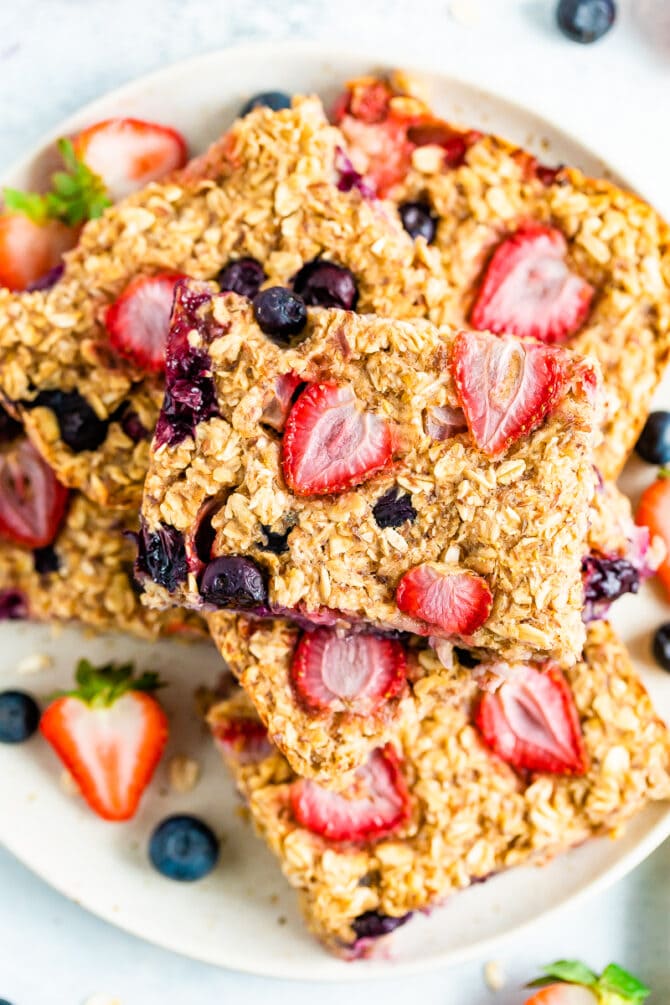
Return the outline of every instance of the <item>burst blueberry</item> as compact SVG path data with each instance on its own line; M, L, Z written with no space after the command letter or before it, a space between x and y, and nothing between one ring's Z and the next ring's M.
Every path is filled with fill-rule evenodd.
M283 287L271 287L258 293L253 300L253 309L255 318L262 332L267 335L275 342L280 345L288 345L292 337L302 332L307 322L307 313L304 300L297 294Z
M431 212L431 208L426 202L414 201L400 205L399 212L404 229L414 239L422 237L430 244L435 238L438 220Z
M401 492L395 485L378 499L373 508L373 516L379 528L397 527L408 521L412 522L416 519L417 511L413 505L409 494Z
M191 882L201 879L213 870L219 858L219 845L215 835L209 826L199 818L189 815L174 815L163 820L152 833L149 844L149 857L156 870L168 878L183 882Z
M22 427L20 423L8 414L6 410L0 406L0 443L10 442L22 433Z
M40 718L40 713L38 705L30 695L24 692L13 690L8 690L0 693L0 743L11 744L21 743L30 738L35 732L38 726Z
M218 274L217 281L222 292L234 292L251 300L255 297L266 277L263 267L257 260L251 257L244 257L228 263Z
M285 109L291 107L291 98L287 93L280 91L269 91L258 93L252 96L241 108L239 113L242 118L254 109L260 107L266 107L274 111Z
M289 551L288 536L293 528L289 528L284 532L273 532L267 525L260 525L264 536L264 542L259 543L258 546L261 550L267 551L278 556Z
M85 398L77 391L64 392L59 390L43 390L30 402L25 402L26 408L46 407L54 411L63 441L75 453L97 449L105 440L108 430L108 421L100 419Z
M265 572L252 560L243 556L221 556L208 564L202 576L200 587L200 594L205 602L219 608L231 608L237 610L249 610L266 604L268 596Z
M37 573L42 575L57 572L60 566L60 560L52 544L41 548L33 550L33 562L34 568Z
M300 295L308 306L318 306L326 308L337 308L355 311L359 296L356 281L350 269L319 258L305 264L294 277L293 284L294 291Z
M136 565L138 575L147 574L156 583L171 592L187 578L187 564L184 537L176 528L160 523L155 530L149 532L144 525L138 536L138 553Z
M607 33L614 23L616 16L616 8L613 0L560 0L557 7L556 15L559 28L571 40L584 44L589 44L599 39Z
M649 464L664 465L670 463L670 411L654 411L649 415L635 448L638 455Z
M411 912L397 917L390 916L377 911L371 910L356 917L352 923L352 927L358 939L367 938L378 938L391 933L411 919Z
M0 621L9 620L21 620L28 617L28 607L26 597L21 591L11 588L0 590Z

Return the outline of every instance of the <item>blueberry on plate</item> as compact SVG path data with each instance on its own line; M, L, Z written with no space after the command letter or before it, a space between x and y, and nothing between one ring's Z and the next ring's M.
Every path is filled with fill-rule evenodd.
M427 203L419 201L402 203L399 208L399 212L404 229L413 239L422 236L429 244L435 239L438 219L431 213L431 208Z
M35 732L38 726L40 718L40 711L36 702L29 694L20 691L8 690L0 693L0 743L14 744L23 742L31 737Z
M557 22L560 29L571 40L584 44L588 44L598 40L607 33L614 23L616 15L616 8L613 0L560 0L556 12Z
M652 648L654 657L659 666L666 671L670 671L670 622L662 625L658 628L654 635Z
M232 292L250 299L255 297L266 277L263 267L257 260L251 257L243 257L228 263L217 275L217 281L222 292Z
M258 93L252 96L241 108L239 113L241 117L246 116L249 112L258 107L266 107L275 111L291 107L291 97L283 91L269 91Z
M670 411L654 411L649 416L640 435L635 448L638 455L645 461L651 464L664 465L670 463Z
M267 335L275 342L280 345L288 345L292 336L299 334L304 328L307 322L307 313L304 300L297 294L283 287L274 286L260 292L253 298L253 309L255 318L262 332Z
M293 284L294 291L301 296L307 305L348 310L355 310L359 296L356 281L352 273L348 268L320 259L316 259L305 264L294 277Z
M208 825L196 817L189 815L175 815L165 819L154 829L149 842L149 857L156 870L168 878L184 882L191 882L202 878L212 871L216 864L219 856L219 845L216 836Z

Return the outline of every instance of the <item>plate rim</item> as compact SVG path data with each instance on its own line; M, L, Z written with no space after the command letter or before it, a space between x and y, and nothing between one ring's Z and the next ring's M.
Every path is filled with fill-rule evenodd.
M23 855L12 839L2 835L2 843L14 857L60 895L117 928L154 945L199 962L240 973L283 980L320 981L331 983L372 980L427 972L432 969L452 967L496 951L535 924L606 890L638 866L670 835L670 804L663 813L655 803L660 813L659 819L635 845L603 873L556 901L549 907L509 929L462 948L436 952L430 958L413 961L397 961L392 958L361 961L355 967L342 960L335 974L329 970L325 975L301 974L295 964L252 967L246 964L223 963L179 946L177 937L171 939L168 930L160 938L157 933L148 934L129 920L92 902L88 895L74 897L60 880ZM26 171L53 141L77 126L82 118L96 115L96 110L110 101L121 102L140 86L158 86L175 72L202 71L209 63L216 64L233 54L236 59L267 59L290 51L298 58L304 54L336 69L343 49L317 40L284 39L276 41L256 41L236 43L178 60L126 81L86 102L58 122L22 155L16 158L0 172L0 178L5 182ZM525 104L481 86L474 76L448 73L438 66L436 57L430 57L420 68L412 59L405 61L397 45L385 45L380 49L346 45L346 58L377 69L401 68L411 75L430 75L475 93L518 114L532 116L540 123L547 125L557 138L582 147L602 163L609 176L633 192L639 192L629 175L620 172L609 157L604 158L592 147L584 134L557 123L534 106L532 100Z

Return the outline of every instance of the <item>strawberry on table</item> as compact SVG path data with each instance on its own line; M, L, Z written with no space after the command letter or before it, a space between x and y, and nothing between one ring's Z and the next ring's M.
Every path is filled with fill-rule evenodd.
M642 494L636 515L636 524L647 527L652 535L658 535L664 542L666 546L666 557L655 572L661 581L670 599L670 469L661 469L658 474L658 478Z
M117 300L106 309L105 322L111 343L118 352L140 368L153 372L162 372L165 367L165 351L176 284L185 277L179 274L164 273L153 276L141 276L132 281Z
M54 473L28 439L21 438L0 454L0 537L30 549L42 548L50 544L56 536L65 513L69 494L67 489L57 480Z
M73 141L76 154L87 166L101 178L111 198L116 201L173 171L183 166L187 159L187 147L183 136L174 129L154 123L132 118L114 118L94 124L77 134Z
M571 960L561 960L543 968L544 975L527 986L531 988L540 988L526 999L525 1005L641 1005L652 992L640 980L616 964L609 964L599 975L579 961Z
M86 660L80 660L76 673L77 688L56 698L43 714L40 729L76 782L90 808L105 820L122 821L132 817L162 755L168 736L167 717L153 694L161 685L156 674L147 673L135 678L131 664L110 664L96 668Z
M547 343L562 342L577 331L585 320L589 311L594 291L590 284L570 270L566 262L567 242L562 232L553 227L531 221L521 225L514 234L501 242L491 257L470 316L473 327L498 333L507 332L522 337L532 337Z
M424 563L411 569L401 577L396 590L396 602L400 611L449 635L470 636L486 621L492 606L491 591L483 578L466 569L431 563Z
M391 464L393 452L392 426L384 417L361 410L351 386L331 383L309 384L295 402L286 421L283 442L283 471L287 486L298 495L324 495L339 492L362 483Z
M481 696L475 715L475 721L485 743L502 759L517 769L573 775L585 774L588 764L579 718L573 695L566 679L558 666L550 663L542 670L526 664L513 665L509 676L494 693L487 692Z

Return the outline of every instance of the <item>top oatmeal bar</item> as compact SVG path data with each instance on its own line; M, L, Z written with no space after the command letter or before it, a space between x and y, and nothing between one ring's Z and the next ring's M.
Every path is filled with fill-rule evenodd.
M158 423L143 503L138 570L150 605L178 604L199 610L235 609L261 616L280 614L321 624L406 631L464 642L473 649L518 659L537 652L570 664L583 644L581 564L594 482L592 459L598 380L594 365L560 349L482 333L465 333L419 321L392 321L345 311L305 308L290 343L276 332L267 337L266 293L250 302L233 294L214 294L207 283L184 282L177 286L168 351L166 401ZM295 304L295 296L277 287L269 293L273 301Z
M251 257L257 274L253 282L285 283L321 255L350 271L361 309L403 317L427 314L428 304L442 296L438 256L416 247L395 217L392 207L363 197L354 181L343 176L338 166L347 163L339 130L329 125L317 98L296 99L293 108L275 112L260 107L241 120L209 152L163 183L152 184L118 203L83 228L77 247L65 256L64 276L49 290L17 294L0 288L0 393L63 483L80 489L101 505L123 506L138 502L149 456L149 442L163 394L163 375L149 373L111 345L105 320L108 309L138 276L189 276L231 283L230 264ZM227 288L238 289L240 275Z
M593 180L572 167L546 168L531 153L495 136L457 127L436 118L422 98L412 94L412 82L397 75L389 82L369 77L352 82L337 104L335 118L345 136L352 161L381 194L395 202L408 232L440 252L448 291L431 320L538 337L551 342L560 341L598 360L603 372L605 395L604 436L595 460L605 479L617 477L638 436L670 354L670 228L643 200L606 180Z

